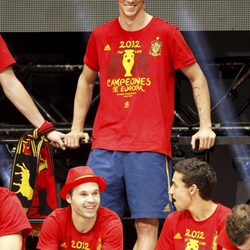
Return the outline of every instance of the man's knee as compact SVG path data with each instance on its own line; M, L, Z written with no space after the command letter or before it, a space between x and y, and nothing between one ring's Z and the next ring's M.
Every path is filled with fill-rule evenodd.
M155 235L157 236L159 225L159 220L157 219L136 219L135 224L136 230L138 235Z

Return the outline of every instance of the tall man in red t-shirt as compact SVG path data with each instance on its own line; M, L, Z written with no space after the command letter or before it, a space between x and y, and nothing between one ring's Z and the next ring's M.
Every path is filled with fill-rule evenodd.
M106 182L104 178L100 176L96 176L92 169L85 166L75 167L69 170L66 182L60 193L62 198L66 200L70 205L65 208L58 208L51 213L44 221L41 232L39 236L38 249L55 250L87 249L92 250L123 250L123 232L121 220L116 213L105 207L100 207L100 192L104 191L106 187Z
M191 82L200 120L200 129L192 138L191 145L195 148L195 141L199 140L199 149L208 149L214 145L215 135L211 128L209 92L206 79L188 46L177 28L164 21L150 15L144 11L144 0L118 0L120 14L118 18L96 28L91 35L84 59L84 69L79 78L75 99L73 121L71 131L65 138L65 144L73 148L78 147L80 138L85 138L85 142L89 140L88 134L83 132L86 115L91 101L94 83L98 73L100 78L100 101L94 124L92 150L88 163L98 175L104 176L108 183L107 190L102 196L102 205L107 206L117 212L122 216L125 208L125 192L132 219L136 219L137 240L133 250L152 250L157 242L157 235L159 223L158 218L165 218L170 209L171 205L167 195L171 169L168 165L168 160L171 156L171 132L174 116L174 90L176 70L181 70Z

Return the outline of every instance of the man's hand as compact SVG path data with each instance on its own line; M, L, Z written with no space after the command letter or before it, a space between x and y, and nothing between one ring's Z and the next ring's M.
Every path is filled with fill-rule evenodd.
M78 131L72 131L70 132L64 136L64 142L67 147L72 148L78 148L80 145L80 139L84 138L85 143L88 143L89 141L89 134L87 133L82 132Z
M199 150L205 150L210 148L214 146L216 135L211 128L200 128L198 132L193 135L192 138L191 143L193 151L195 148L196 150L195 146L197 139L199 142Z
M63 149L64 151L66 148L66 147L62 139L65 137L65 134L62 133L54 130L55 131L52 131L46 134L47 139L49 140L54 147Z

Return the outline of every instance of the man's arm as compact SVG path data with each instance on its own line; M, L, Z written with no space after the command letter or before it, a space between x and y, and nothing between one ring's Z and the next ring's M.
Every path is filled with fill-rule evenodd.
M75 96L74 107L73 124L72 122L71 132L66 135L65 137L65 141L64 141L67 146L73 148L79 147L79 139L84 138L85 138L85 142L88 142L89 138L88 134L83 132L85 120L90 104L92 99L94 84L97 74L96 72L92 70L86 65L85 64L82 72L78 80L77 88Z
M11 67L8 67L0 73L0 82L4 92L7 97L16 107L35 127L39 128L42 124L44 121L44 119L33 102L30 96L25 89L21 83L16 77Z
M23 239L21 233L22 232L17 232L16 234L12 234L0 237L0 249L7 249L16 250L20 250L22 249Z
M195 148L195 144L196 140L199 140L199 149L203 150L211 148L214 144L216 135L212 130L211 116L210 99L209 91L207 81L201 69L197 63L191 65L181 69L184 74L189 80L192 86L194 99L195 101L198 112L200 124L200 127L198 132L192 136L191 144L193 149Z
M17 78L14 73L11 67L8 67L1 72L0 73L0 83L6 96L15 106L36 128L40 128L42 124L43 124L45 120L35 105L32 99L22 84ZM54 146L60 147L63 149L65 148L64 144L61 139L65 135L57 131L52 131L46 135L49 140L53 142Z

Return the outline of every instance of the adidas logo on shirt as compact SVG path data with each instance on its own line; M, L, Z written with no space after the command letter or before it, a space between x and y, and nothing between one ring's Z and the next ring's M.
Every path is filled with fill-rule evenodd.
M111 48L108 43L104 48L104 51L111 51Z
M182 237L180 233L177 233L174 237L174 239L182 239Z

